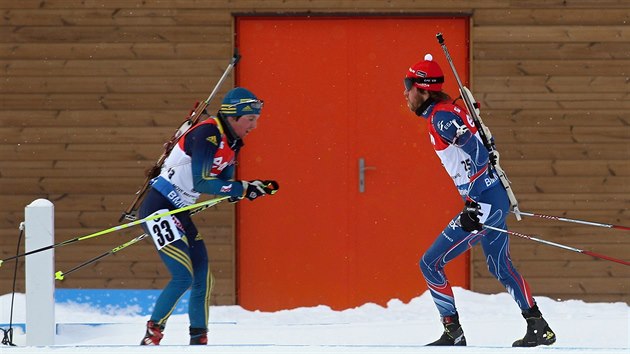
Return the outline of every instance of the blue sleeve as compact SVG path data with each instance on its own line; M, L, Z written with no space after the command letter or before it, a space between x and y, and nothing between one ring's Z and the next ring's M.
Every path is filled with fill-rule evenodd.
M433 118L433 124L437 132L448 144L460 147L473 137L473 134L468 130L463 134L459 136L457 132L459 127L464 127L465 125L461 118L457 115L451 112L445 111L437 111Z
M469 156L468 161L460 161L468 167L469 184L467 197L474 201L478 201L480 194L487 188L486 181L489 180L488 171L489 154L487 150L480 139L474 135L469 129L465 129L464 133L458 135L458 129L466 125L459 116L451 112L445 111L439 111L434 115L433 120L434 126L439 135L448 143L460 149L465 153L464 156Z
M488 151L480 140L472 135L472 138L468 139L460 148L466 152L467 154L471 156L470 171L470 178L467 197L475 202L479 201L479 197L483 191L488 188L486 182L490 180L488 175L489 157Z
M233 179L233 177L235 173L235 165L231 165L227 167L216 177L222 179L229 180Z
M221 142L221 135L217 127L211 124L204 124L189 132L186 137L185 144L186 153L191 157L191 165L194 189L201 193L218 195L241 196L245 193L241 182L232 180L233 176L233 166L226 167L220 175L216 176L211 175L214 159L218 149L217 142Z

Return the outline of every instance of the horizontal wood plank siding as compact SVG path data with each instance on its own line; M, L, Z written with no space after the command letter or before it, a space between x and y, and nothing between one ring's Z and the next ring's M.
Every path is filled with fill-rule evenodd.
M47 198L55 203L56 238L61 241L113 227L141 183L144 171L159 157L162 142L168 139L195 101L205 98L221 75L232 52L233 14L282 14L393 16L471 15L471 89L481 104L483 120L491 129L522 210L630 226L630 4L623 0L499 0L393 1L225 0L220 1L180 0L4 0L0 6L0 194L0 258L14 255L25 206L36 198ZM515 237L510 250L513 261L537 295L591 301L630 301L630 268ZM69 275L58 287L109 288L162 288L170 277L148 240ZM216 304L236 303L233 225L233 205L219 205L195 217L208 247L217 284L211 301ZM630 260L630 238L620 231L532 218L517 222L510 216L509 228L554 242ZM137 228L57 249L56 265L62 272L142 233ZM481 292L506 291L488 272L481 249L472 250L472 289ZM0 268L0 294L11 291L10 261ZM23 262L18 269L17 291L23 291Z

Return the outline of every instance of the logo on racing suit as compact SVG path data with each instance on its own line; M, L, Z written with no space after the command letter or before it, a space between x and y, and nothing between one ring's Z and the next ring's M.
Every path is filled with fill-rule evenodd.
M209 137L205 139L210 142L216 146L217 145L217 141L216 136L212 135L214 136L209 136Z
M440 131L444 131L450 128L455 122L455 120L450 120L452 121L443 122L445 121L439 121L438 123L438 127Z

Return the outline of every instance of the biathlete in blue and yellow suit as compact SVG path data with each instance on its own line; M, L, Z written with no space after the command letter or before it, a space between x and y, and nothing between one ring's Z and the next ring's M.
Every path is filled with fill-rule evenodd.
M251 200L275 192L279 185L274 181L238 181L233 179L237 154L242 147L244 136L256 128L263 102L247 89L238 87L228 92L216 117L210 117L190 128L178 141L163 164L159 175L153 181L139 209L139 218L194 204L201 194L231 196L230 201L237 201L244 198ZM207 344L207 334L209 302L214 279L209 269L206 247L188 211L143 224L145 231L153 237L159 255L173 277L157 299L141 345L159 345L167 321L183 294L190 288L189 314L190 324L190 344Z
M465 205L463 211L452 219L420 260L420 267L444 325L444 332L441 338L428 345L467 345L460 323L452 289L444 271L445 265L477 243L481 243L489 270L503 285L519 307L528 325L525 337L514 342L512 346L526 346L549 345L555 342L555 335L542 317L527 283L512 264L509 251L509 236L505 233L484 228L481 223L505 230L510 206L508 195L496 174L489 175L489 155L471 118L463 108L451 102L451 98L442 91L443 72L428 53L423 60L410 67L406 75L404 93L409 109L417 115L426 119L431 142L444 167L462 196Z

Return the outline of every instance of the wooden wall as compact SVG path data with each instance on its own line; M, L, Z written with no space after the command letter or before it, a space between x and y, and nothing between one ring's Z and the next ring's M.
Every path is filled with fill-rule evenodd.
M522 210L625 225L629 225L630 125L630 6L624 0L534 0L512 1L495 0L397 1L248 1L102 0L86 1L4 0L0 5L0 215L0 258L15 254L24 207L36 198L47 198L55 203L56 240L64 240L113 227L143 180L143 171L159 157L161 147L197 99L205 99L222 73L232 53L233 13L284 13L471 14L472 89L481 104L485 123L491 127ZM530 241L513 238L511 253L516 264L536 294L562 299L574 298L592 301L630 301L630 268ZM58 287L111 288L161 288L169 277L148 240L69 275ZM534 219L509 224L515 230L582 249L630 260L630 235L621 231ZM231 205L222 205L195 217L208 244L218 284L212 301L217 304L235 303L233 213ZM56 266L62 272L139 234L139 227L56 249ZM472 290L483 292L504 291L488 273L480 249L473 252ZM10 291L14 262L6 262L0 270L0 295ZM19 264L17 291L23 291L23 263Z

